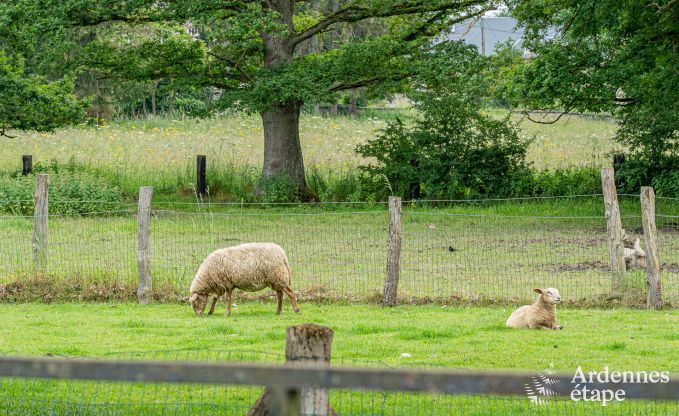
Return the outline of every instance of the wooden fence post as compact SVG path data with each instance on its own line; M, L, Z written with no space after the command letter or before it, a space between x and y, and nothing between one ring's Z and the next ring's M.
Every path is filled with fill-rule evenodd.
M330 328L311 324L300 325L288 327L286 331L286 363L293 365L301 364L309 366L328 367L330 363L331 348L333 336L333 332ZM300 394L300 414L305 415L314 415L323 416L334 414L330 407L327 389L323 388L302 387Z
M137 295L139 304L150 304L152 300L152 283L150 259L151 255L150 250L150 221L151 201L153 190L150 186L140 187L138 207L138 248L137 255L138 277L138 286Z
M206 155L197 155L197 175L196 192L198 196L203 197L207 193L206 174Z
M32 172L32 155L22 155L22 176L26 176Z
M32 247L34 264L36 271L46 272L47 266L48 225L48 211L49 175L45 174L40 174L36 176L36 185L34 199L34 221L32 241Z
M333 416L337 414L329 403L327 388L302 387L298 390L279 386L268 386L263 393L248 412L246 416L281 415L306 415ZM286 365L293 366L302 366L329 367L330 361L333 332L330 328L313 324L304 324L302 325L288 327L286 331Z
M401 197L389 197L389 231L388 242L387 265L386 277L383 295L383 305L388 306L394 306L397 302L398 284L400 269L400 256L402 236L402 220Z
M602 187L604 199L605 215L607 226L610 267L612 282L612 296L616 297L621 295L622 284L626 271L626 267L624 257L623 232L617 195L614 179L614 172L613 168L601 168Z
M648 293L647 302L647 307L651 309L656 309L662 306L662 298L659 255L657 244L657 232L655 218L655 195L652 187L641 187L641 208L646 254L647 282L647 289Z
M270 396L270 401L265 412L259 414L274 416L294 416L307 415L304 413L300 412L300 390L295 388L286 388L283 386L272 386L267 388ZM314 413L310 413L310 415L314 415Z

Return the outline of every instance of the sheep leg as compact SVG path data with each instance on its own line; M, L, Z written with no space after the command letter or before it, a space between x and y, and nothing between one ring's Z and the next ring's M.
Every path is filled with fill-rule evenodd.
M277 290L276 292L278 301L277 306L277 315L280 315L282 310L283 293L281 290Z
M297 299L296 296L292 290L289 286L284 286L283 290L287 295L290 299L293 309L296 313L300 313L300 309L297 303Z
M214 312L215 306L218 300L219 296L213 296L213 300L211 306L209 310L208 315L212 315Z
M226 315L229 316L231 315L231 301L232 291L226 291L225 296L225 298L227 309Z
M552 327L544 325L543 325L538 327L537 328L537 329L544 330L559 330L563 327L557 326Z

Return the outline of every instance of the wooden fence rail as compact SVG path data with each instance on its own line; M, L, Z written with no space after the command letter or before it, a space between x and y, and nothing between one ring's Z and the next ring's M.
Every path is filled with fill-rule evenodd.
M341 368L310 366L288 366L242 363L167 362L151 361L121 361L101 360L1 357L0 362L0 377L67 379L141 382L225 384L246 385L267 385L276 388L299 388L303 386L386 391L410 391L452 394L525 395L525 384L529 383L536 373L516 373L472 371L398 370L393 369ZM679 401L679 379L671 377L667 383L592 383L587 386L592 389L624 389L626 399L651 399ZM573 375L549 375L558 382L549 385L552 390L565 397L571 393Z

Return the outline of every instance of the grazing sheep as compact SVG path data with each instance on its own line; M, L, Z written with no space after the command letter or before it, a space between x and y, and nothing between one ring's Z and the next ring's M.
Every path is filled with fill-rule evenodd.
M536 287L533 291L540 294L534 304L522 306L511 314L506 323L506 327L519 328L543 329L558 330L564 328L557 325L556 304L562 300L559 291L554 288L540 289Z
M284 292L289 297L295 313L300 311L296 301L296 297L290 286L291 282L291 273L287 257L283 249L278 245L271 243L249 243L217 250L207 256L199 268L190 286L190 301L194 310L197 315L202 315L210 296L213 296L212 304L208 314L211 315L214 311L215 305L219 297L224 294L227 307L227 316L231 314L231 295L235 288L250 292L258 291L269 287L277 293L278 299L277 314L281 313L283 296Z
M624 258L626 266L628 270L635 267L638 268L642 268L646 267L646 254L641 247L639 238L628 237L624 229L623 232Z

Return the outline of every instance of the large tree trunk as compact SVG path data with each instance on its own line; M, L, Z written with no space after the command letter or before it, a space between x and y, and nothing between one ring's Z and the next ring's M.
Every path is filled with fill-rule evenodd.
M301 196L305 193L306 187L303 158L299 136L299 121L301 102L290 102L282 104L275 104L272 110L261 112L263 122L264 134L264 164L262 174L264 180L274 177L285 177L291 185L295 187Z
M267 179L274 177L285 177L294 188L299 196L306 197L306 186L303 160L299 135L299 118L302 102L291 100L284 102L273 102L271 108L260 113L263 121L264 135L264 164L259 192L266 191L261 186ZM261 35L264 45L264 67L274 67L292 63L294 49L288 36L284 36L262 33ZM293 34L293 24L292 20L294 4L293 0L272 0L265 3L265 8L271 8L278 12L281 20L289 29L289 34Z

